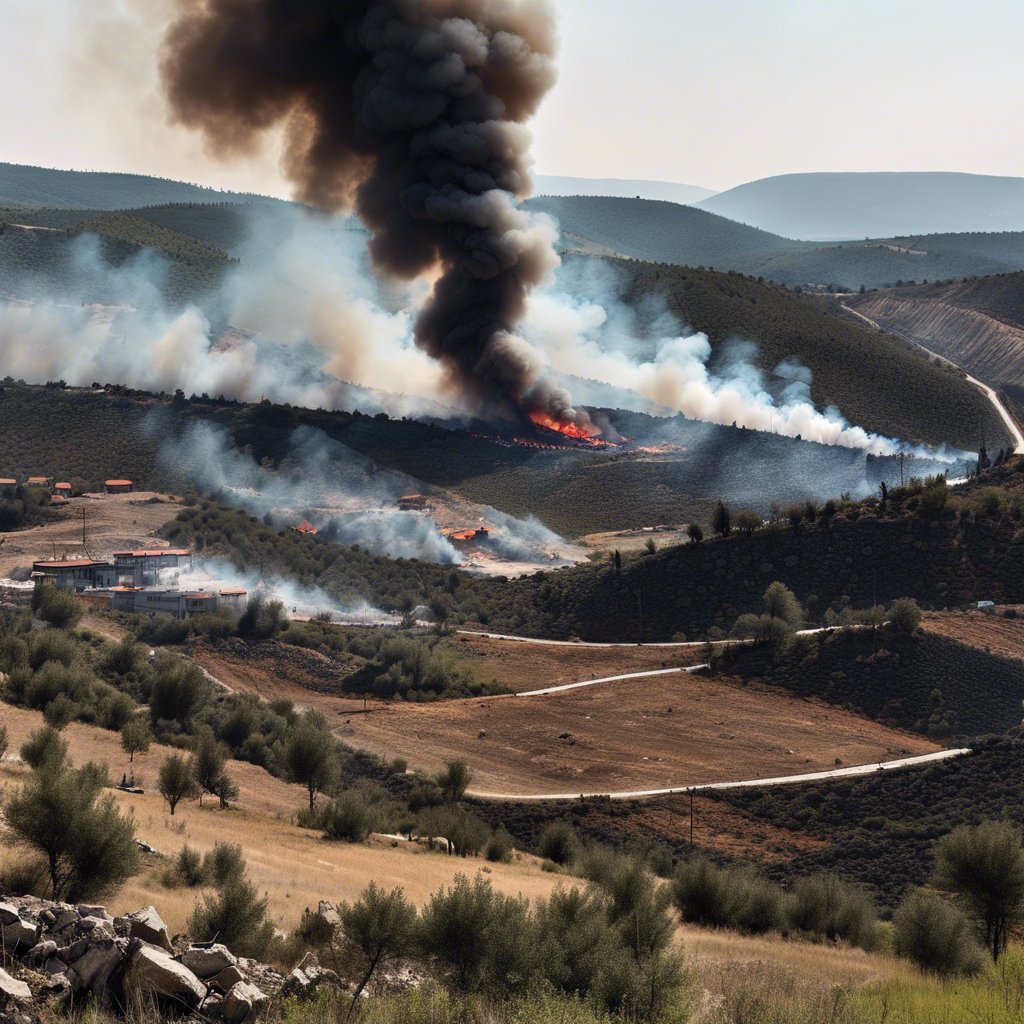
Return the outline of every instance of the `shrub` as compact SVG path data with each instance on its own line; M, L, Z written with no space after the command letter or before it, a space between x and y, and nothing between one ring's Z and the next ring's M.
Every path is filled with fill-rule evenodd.
M922 617L921 609L915 600L908 598L900 598L893 602L888 613L888 618L892 627L896 632L910 635L916 632L920 625Z
M571 825L563 821L555 821L546 826L541 834L538 845L539 854L543 858L563 866L569 864L576 856L579 851L579 841L575 832Z
M264 960L274 938L273 924L267 919L268 899L266 895L260 897L256 888L247 877L243 869L242 873L230 876L217 891L196 903L188 922L188 931L195 941L218 941L229 947L237 955Z
M247 867L241 845L224 842L219 842L202 858L202 877L212 884L219 887L224 885L233 878L244 876Z
M58 731L47 724L30 734L29 738L21 745L20 752L21 759L33 769L39 769L47 764L59 765L64 763L67 757L68 749L68 743L60 736Z
M39 617L56 628L69 628L77 624L82 615L82 607L73 591L53 586L40 586L33 594L33 608Z
M204 876L202 859L198 851L185 844L180 850L175 863L177 873L184 884L190 887L196 887L202 883Z
M725 927L734 924L737 896L730 872L718 867L705 858L695 858L680 865L672 882L672 893L675 904L683 920L707 926Z
M841 939L869 950L876 944L876 913L870 901L863 892L831 874L820 873L799 880L794 884L790 904L790 923L798 930L832 940Z
M338 796L324 812L324 833L326 839L350 842L363 842L372 831L373 819L372 810L364 797L355 791L346 791Z
M513 838L504 827L500 827L491 834L485 848L485 856L488 861L504 863L511 861L513 852Z
M961 911L936 895L916 889L906 897L895 912L893 920L896 953L913 961L921 969L944 977L975 974L980 970L985 957L977 941L972 924Z
M468 767L465 762L458 760L446 761L445 770L438 775L436 780L443 799L447 802L455 802L461 800L471 781L472 776Z

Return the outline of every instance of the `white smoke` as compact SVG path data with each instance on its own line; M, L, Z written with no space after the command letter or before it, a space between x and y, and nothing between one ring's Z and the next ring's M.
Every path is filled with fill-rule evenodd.
M246 589L249 598L260 594L268 599L281 601L289 617L310 618L323 613L329 613L333 621L346 624L373 625L395 625L398 619L364 602L349 605L339 602L319 587L301 585L282 576L265 577L253 571L243 572L226 560L196 557L191 571L169 571L177 587L187 590L216 590L234 587Z
M735 347L726 357L721 373L708 368L713 351L706 334L678 332L653 340L653 352L645 359L634 354L644 346L630 317L608 315L618 303L610 286L603 302L552 290L537 291L532 295L523 334L546 353L554 370L635 392L661 409L679 412L692 419L762 431L826 444L861 449L876 455L896 454L899 443L849 424L833 406L819 412L810 397L810 371L791 360L782 363L774 370L776 378L787 381L776 396L769 391L764 372L750 361L756 346ZM658 327L669 326L664 317Z
M290 438L288 454L275 469L257 463L250 454L232 447L227 431L207 422L192 423L178 438L166 437L161 416L151 421L152 432L162 438L160 456L163 472L232 506L242 508L280 528L293 527L308 518L326 540L347 545L359 545L374 554L470 567L464 556L439 529L433 518L422 511L401 511L395 507L400 495L423 490L422 482L385 468L312 427L299 427ZM569 565L583 557L562 539L531 516L523 520L485 506L475 510L486 522L490 533L480 546L509 561L531 564Z
M169 277L167 261L147 251L112 269L103 259L99 242L88 234L74 241L72 265L63 293L44 302L9 301L0 305L0 372L35 383L61 379L78 386L108 382L156 392L182 391L255 403L265 398L279 404L414 417L467 417L486 412L455 390L443 366L418 349L411 334L415 315L429 296L429 282L395 287L373 277L365 251L365 234L350 221L310 214L291 206L250 208L248 236L231 254L240 260L217 293L182 312L170 312L163 300ZM531 296L527 319L514 343L530 370L526 375L562 398L544 402L576 417L569 392L559 388L545 371L588 379L587 397L600 402L604 385L609 406L626 390L640 397L653 413L679 412L692 419L759 430L888 456L905 446L849 423L834 406L819 411L810 397L810 371L790 361L779 364L770 377L755 365L756 346L735 347L730 357L714 353L705 334L686 332L651 298L632 310L620 300L614 272L590 259L582 272L576 263ZM118 306L85 305L98 288L117 297Z

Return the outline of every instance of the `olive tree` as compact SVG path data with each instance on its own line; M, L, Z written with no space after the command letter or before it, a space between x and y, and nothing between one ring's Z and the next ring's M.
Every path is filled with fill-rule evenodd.
M975 827L962 826L940 840L936 847L934 881L938 887L958 895L978 925L986 947L996 961L1004 951L1011 931L1024 920L1024 854L1019 833L1010 823L999 821L986 821Z

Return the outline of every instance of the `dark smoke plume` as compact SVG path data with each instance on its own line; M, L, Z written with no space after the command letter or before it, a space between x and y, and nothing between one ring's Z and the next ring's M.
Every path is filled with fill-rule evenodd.
M426 276L434 280L433 293L415 325L418 345L447 366L455 384L494 410L524 409L588 427L586 413L573 409L569 394L541 379L537 352L513 332L524 315L527 296L557 265L552 228L521 211L516 200L529 194L528 133L524 126L555 79L553 19L544 0L182 0L182 11L166 35L162 72L174 114L181 123L201 129L214 150L226 156L250 153L269 129L285 127L285 169L301 200L325 210L353 209L372 231L371 254L378 268L403 279Z

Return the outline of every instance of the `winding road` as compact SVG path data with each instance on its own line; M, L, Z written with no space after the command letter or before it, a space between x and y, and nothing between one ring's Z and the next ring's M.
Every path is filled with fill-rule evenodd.
M971 753L970 748L957 748L885 762L879 762L817 772L752 780L722 782L657 789L604 793L504 794L468 791L467 795L480 799L508 802L536 802L563 801L599 797L615 800L636 799L718 790L741 789L824 781L868 775L881 771L889 771L938 762Z
M615 800L639 799L712 790L725 790L796 784L850 778L934 763L971 753L970 748L955 748L884 762L876 762L808 773L749 780L716 782L655 789L592 793L497 793L469 790L467 795L479 799L509 802L548 802L600 797ZM621 674L531 690L509 695L510 699L541 697L593 686L627 680L696 672L709 666L704 664ZM704 642L684 642L637 644L550 640L462 629L460 634L541 645L576 647L692 647L705 646ZM800 631L804 635L826 632L843 627L824 627ZM733 644L747 642L738 640L726 640L715 644Z
M910 343L924 352L954 367L965 375L966 380L983 393L996 410L1013 439L1015 452L1024 452L1024 432L1005 406L993 388L969 374L960 366L946 357L929 349L918 341L911 335L893 328L885 328L876 321L845 304L840 304L842 308L881 332L893 334Z

